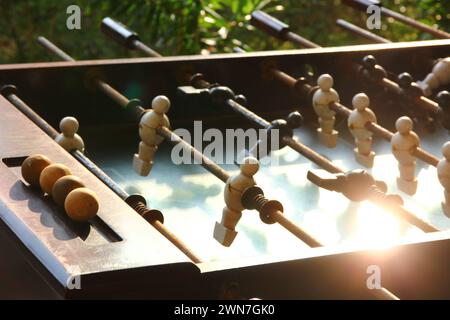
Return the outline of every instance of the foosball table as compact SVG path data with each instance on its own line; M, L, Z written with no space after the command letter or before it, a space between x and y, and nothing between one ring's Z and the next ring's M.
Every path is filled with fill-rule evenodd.
M102 26L104 32L130 49L139 49L151 57L129 59L77 61L42 36L38 41L65 62L0 65L0 153L0 232L0 297L43 298L336 299L450 299L450 145L448 135L450 127L450 95L448 91L450 41L442 40L268 52L169 57L163 57L142 43L136 33L107 17ZM217 138L257 128L261 134L252 145L250 137L242 147L226 148L222 155L218 150L228 142ZM253 15L254 23L280 38L292 31L258 11Z

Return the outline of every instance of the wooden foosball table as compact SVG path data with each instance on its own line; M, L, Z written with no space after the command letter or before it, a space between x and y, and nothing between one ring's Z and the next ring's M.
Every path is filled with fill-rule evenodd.
M0 218L0 298L28 298L289 299L450 299L450 154L449 133L450 95L446 78L450 48L449 40L252 53L240 53L205 56L160 57L140 42L136 34L111 19L104 19L103 30L126 46L139 47L151 57L130 59L76 61L43 37L38 41L66 62L0 65ZM254 146L249 136L241 149L234 145L219 152L231 132L242 134L261 128ZM273 32L281 29L256 14L253 19ZM264 150L262 142L273 143Z

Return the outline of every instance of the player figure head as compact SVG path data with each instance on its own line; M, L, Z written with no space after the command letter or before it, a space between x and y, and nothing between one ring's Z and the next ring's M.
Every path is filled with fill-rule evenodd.
M160 95L158 96L156 96L152 101L152 109L157 113L163 115L161 114L165 114L169 111L170 107L170 101L166 96Z
M79 123L77 119L73 117L64 117L60 122L59 126L61 131L65 136L70 137L74 136L77 132L79 128Z
M364 111L365 109L369 107L370 100L369 100L368 96L364 93L358 93L353 97L352 102L353 107L359 111Z
M256 158L252 157L247 157L242 161L244 162L240 165L240 169L243 174L247 176L251 177L256 174L256 173L259 169L259 162Z
M323 74L318 78L317 83L321 90L325 91L329 91L333 86L333 83L334 81L331 75L327 74Z
M450 161L450 141L448 141L443 145L441 150L444 157L447 161Z
M407 134L411 131L413 127L413 123L411 119L410 118L406 116L401 116L403 117L398 118L395 124L397 131L401 134Z

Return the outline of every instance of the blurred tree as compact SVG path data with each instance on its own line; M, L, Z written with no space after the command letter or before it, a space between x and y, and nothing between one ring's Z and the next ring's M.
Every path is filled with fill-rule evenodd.
M11 63L54 60L34 42L38 35L44 35L78 59L91 59L140 56L139 52L131 52L111 42L101 34L99 27L102 17L109 16L118 19L139 33L143 41L164 55L172 55L226 52L231 52L235 46L240 46L247 50L265 50L294 48L291 44L282 42L266 36L248 24L252 10L260 9L272 14L290 25L294 31L323 46L331 46L367 43L369 42L339 28L335 23L336 18L342 18L364 27L366 15L341 4L339 0L312 0L308 1L292 0L111 0L107 1L95 0L30 0L26 1L8 0L0 0L0 63ZM396 0L394 1L383 1L383 5L430 25L435 25L445 30L450 30L450 1L426 0ZM432 39L431 35L423 33L390 19L383 18L382 30L374 32L394 41L406 41ZM66 8L74 3L80 6L82 13L81 30L68 30L66 26Z

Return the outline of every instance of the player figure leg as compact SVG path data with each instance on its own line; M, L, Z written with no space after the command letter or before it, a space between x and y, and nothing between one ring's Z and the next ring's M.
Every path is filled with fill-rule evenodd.
M155 153L158 148L156 145L151 146L147 145L142 141L139 144L139 154L134 154L133 163L133 168L139 175L143 176L147 176L150 172L153 165L153 158Z
M220 223L216 222L214 230L214 238L218 241L224 246L229 247L233 242L238 232L235 229L236 226L240 219L242 215L241 211L234 210L228 207L223 208L222 218Z
M354 150L355 157L358 162L363 165L369 168L373 167L373 165L375 154L376 153L371 150L372 144L372 138L370 137L366 139L355 139L356 148Z
M418 181L415 177L416 162L413 156L411 161L399 162L398 169L399 167L399 176L397 179L397 184L398 188L407 194L412 195L416 193Z
M319 142L329 148L333 148L335 147L337 143L338 131L334 130L335 118L335 116L327 117L323 116L319 118L319 122L320 128L317 129L319 136Z
M449 219L450 217L450 192L449 192L446 190L444 190L444 200L441 204L442 209L445 214Z

